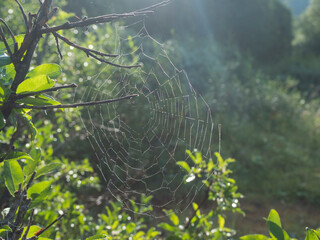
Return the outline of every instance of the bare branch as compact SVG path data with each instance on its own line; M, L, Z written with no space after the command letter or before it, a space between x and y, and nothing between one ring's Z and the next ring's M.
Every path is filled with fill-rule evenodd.
M58 38L55 34L57 33L53 32L52 35L53 33L56 42L56 46L61 60L63 59L63 56L61 52Z
M22 238L22 240L26 240L30 227L32 223L34 212L34 208L33 210L32 208L31 213L27 227L27 228Z
M59 31L60 30L64 30L81 27L84 27L99 23L105 23L124 18L132 17L137 16L142 16L153 12L151 11L143 11L139 12L135 11L135 12L119 14L111 14L94 17L80 20L81 21L71 22L73 23L68 22L64 23L64 24L52 27L46 28L41 30L40 33L41 34Z
M171 2L173 0L166 0L164 1L163 1L159 3L152 5L142 9L137 10L140 11L152 10L159 7L164 6Z
M44 110L62 108L75 108L83 106L91 106L104 104L108 104L110 103L124 100L139 96L138 94L132 94L134 95L130 95L114 99L105 100L99 101L87 102L72 104L61 104L57 105L39 106L32 106L15 104L14 107L14 108L19 109L31 109Z
M132 65L126 66L128 65L122 65L111 62L99 57L98 57L91 53L87 53L87 55L92 57L97 60L101 62L103 62L116 67L123 68L134 68L141 67L141 65L140 64L136 65Z
M60 220L61 218L65 216L65 213L63 213L63 214L59 216L51 223L46 227L45 228L40 230L40 231L35 234L35 237L37 237L41 235L42 234L54 224ZM31 239L33 239L32 237Z
M14 46L14 52L15 52L19 49L17 49L18 47L16 42L15 37L12 31L5 21L4 21L1 17L0 20L5 26L9 32L10 35L13 40ZM7 48L8 52L9 52L9 51Z
M51 92L66 88L74 88L78 87L78 85L73 83L73 84L61 86L55 87L48 89L34 92L30 93L29 93L18 95L15 96L15 100L23 99L24 98L31 96L33 96L48 92Z
M0 34L3 41L5 45L7 50L10 57L12 57L12 53L7 41L5 35L1 26L0 27Z
M29 188L32 182L33 181L36 174L36 171L34 171L32 175L25 188L24 191L27 191Z
M29 31L30 31L28 22L27 17L23 8L21 4L18 0L15 0L15 1L18 5L23 16L25 22L27 33L29 33Z
M115 54L108 54L97 51L92 49L86 48L72 42L68 39L61 35L55 32L52 32L52 33L55 37L60 39L67 44L73 47L83 51L87 54L90 52L97 55L108 57L116 57L119 55Z

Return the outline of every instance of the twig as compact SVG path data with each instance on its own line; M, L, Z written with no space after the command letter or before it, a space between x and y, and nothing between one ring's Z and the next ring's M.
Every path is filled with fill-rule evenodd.
M28 224L27 228L21 240L26 240L28 232L29 232L30 227L32 223L34 212L34 208L33 210L32 208L31 213Z
M63 58L63 56L60 49L59 41L57 36L53 33L56 43L56 45L61 61Z
M212 180L206 190L205 195L203 199L199 205L198 205L197 209L194 210L192 215L191 216L188 220L187 224L185 225L184 229L188 229L190 225L191 221L196 214L197 211L200 210L200 209L208 199L209 195L210 189L213 183L213 182Z
M15 1L18 5L23 16L25 22L27 33L29 33L29 31L30 31L28 22L27 17L23 8L21 4L18 0L15 0Z
M47 28L40 30L40 34L55 32L61 30L65 30L74 28L90 26L91 25L101 23L105 23L109 22L123 18L125 18L137 16L141 16L154 12L152 11L143 11L139 12L135 11L135 12L126 13L118 14L111 14L94 17L80 20L81 21L71 22L67 22L61 25L56 26Z
M87 55L89 51L90 52L97 55L108 57L116 57L119 55L115 54L108 54L97 51L92 49L86 48L72 42L68 39L61 35L55 32L52 32L52 34L56 37L54 38L58 38L65 42L67 44L73 47L83 51L84 51Z
M1 26L0 27L0 34L3 41L10 57L12 57L12 53L7 41L3 30Z
M25 190L26 192L29 188L32 182L33 181L36 174L36 171L34 171L31 177L26 186Z
M66 215L64 212L63 214L58 217L51 223L46 227L35 234L36 237L40 236L42 234L49 228L54 224L60 220L60 219Z
M45 106L31 106L15 104L14 107L14 108L19 109L31 109L44 110L60 108L75 108L83 106L92 106L97 105L106 104L110 103L124 100L139 96L138 94L132 94L134 95L130 95L114 99L105 100L101 101L85 102L84 103L68 104L51 105Z
M18 95L15 96L15 100L19 100L27 97L32 96L38 95L43 93L56 91L61 89L70 88L74 88L78 87L78 85L74 83L73 84L61 86L55 87L48 89L34 92Z
M14 46L14 52L17 52L18 49L16 48L18 48L15 37L12 31L5 21L1 18L0 19L0 20L5 26L9 32L10 35L13 40Z
M113 63L102 58L98 57L93 54L89 53L86 54L89 56L90 56L99 61L102 62L109 64L109 65L121 68L137 68L142 66L140 64L136 65L132 65L126 66L128 65L122 65L114 63Z

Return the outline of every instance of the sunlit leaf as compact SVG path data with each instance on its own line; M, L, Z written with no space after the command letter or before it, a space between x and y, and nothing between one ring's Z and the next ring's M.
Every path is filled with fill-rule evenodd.
M46 189L49 187L50 187L51 183L50 181L43 181L32 185L28 190L27 193L28 197L32 197L36 195L35 194L39 195L40 194Z
M23 171L26 176L30 176L35 170L38 164L38 161L30 160L28 160L25 162L25 166L23 167Z
M191 170L187 162L183 161L178 161L176 164L180 166L184 169L189 173L191 172Z
M3 232L9 231L13 231L12 230L8 225L5 225L1 227L0 230L0 234Z
M129 233L131 233L136 227L135 223L131 222L128 224L127 224L126 228L126 232Z
M20 34L22 35L17 35L16 34L15 39L18 44L18 48L20 47L22 42L23 42L24 38L24 34ZM8 41L7 42L10 47L10 48L12 51L12 52L14 51L13 44L13 39L11 38L6 40ZM0 52L2 52L6 51L6 47L4 43L4 42L1 41L0 44Z
M280 217L276 210L272 209L271 209L267 220L272 222L276 224L277 225L282 228Z
M61 68L59 65L55 64L43 64L38 66L29 72L26 76L28 78L33 78L40 75L45 75L49 77L54 79L58 78L61 74Z
M200 152L195 152L195 162L196 164L200 164L202 161L202 156Z
M38 95L40 96L31 97L27 97L22 99L18 101L17 102L17 103L29 105L34 106L42 106L53 105L57 105L61 104L60 102L53 100L52 99L47 97L44 95Z
M192 203L193 207L194 210L198 210L199 208L198 204L194 202Z
M33 161L32 157L26 153L22 152L18 152L14 151L9 154L8 155L8 156L4 159L9 161L13 160L28 159Z
M19 184L23 182L24 178L23 172L20 165L17 160L7 161L8 160L4 161L4 169L3 173L5 181L5 184L8 190L12 196L14 196L14 192L19 189Z
M193 161L194 162L196 162L195 156L192 154L190 150L186 150L186 152L188 155Z
M173 213L172 212L169 216L170 219L173 224L177 226L179 223L179 219L177 215Z
M168 231L171 232L175 232L176 231L176 227L172 226L167 223L161 223L160 222L159 227L163 228L163 229Z
M20 115L26 124L31 134L31 138L32 140L35 139L36 136L38 131L37 130L33 124L29 115L25 114L22 114Z
M18 85L16 93L19 94L23 93L27 93L39 91L48 89L54 86L55 82L47 76L45 75L37 75L37 76L30 78L26 79L21 83Z
M30 238L34 236L36 232L37 233L41 228L41 227L34 225L32 225L32 227L31 225L27 235L27 238ZM27 228L26 226L23 231L22 236L24 235Z
M32 208L39 205L41 202L45 200L50 192L51 186L51 182L49 181L43 181L32 185L28 190L27 193L28 197L32 198L32 202L31 203L30 208Z
M214 164L212 159L209 159L209 161L207 167L207 171L210 172L212 172L210 171L214 168Z
M218 221L219 227L221 229L223 229L225 224L225 220L219 213L218 217Z
M10 64L5 66L4 69L5 67L5 73L3 77L2 75L2 83L6 85L11 84L16 74L16 72L13 64L12 63Z
M248 235L240 237L240 240L264 240L268 239L268 237L263 235L258 234L254 234L252 235Z
M108 235L103 234L99 234L99 235L92 236L88 238L85 239L87 240L105 240L107 236Z
M48 164L38 170L35 178L37 178L52 171L59 169L61 167L62 163L58 162L55 162Z
M307 232L305 240L319 240L318 236L317 235L314 231L315 230L309 229L307 229Z

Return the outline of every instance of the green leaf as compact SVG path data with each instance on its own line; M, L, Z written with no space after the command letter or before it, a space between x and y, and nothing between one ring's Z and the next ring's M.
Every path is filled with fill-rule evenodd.
M163 228L163 229L168 231L171 232L175 232L177 230L176 227L172 226L167 223L161 223L160 222L159 227Z
M9 231L13 231L12 230L8 225L5 225L1 227L0 230L0 234L3 232Z
M6 96L4 86L0 83L0 99L2 102L5 98L5 94Z
M38 131L37 130L33 124L31 120L31 118L28 114L24 114L22 112L20 115L24 121L28 128L31 134L31 140L34 140L36 136Z
M7 65L11 63L11 59L10 56L9 56L5 54L1 54L0 57L0 67Z
M58 162L55 162L51 163L43 167L38 170L35 178L38 178L43 175L55 170L59 169L61 167L62 163Z
M319 240L319 238L315 231L312 229L308 229L307 227L307 232L305 240Z
M41 159L41 149L37 147L33 147L31 151L30 152L30 156L36 161L40 161Z
M39 75L34 77L26 79L21 83L18 85L16 93L18 94L25 93L29 93L44 90L49 89L54 86L55 82L47 76L45 75Z
M33 160L30 155L29 155L26 153L22 152L18 152L14 151L15 152L12 152L7 156L5 160L11 161L14 160L26 159L30 160L34 161Z
M2 80L2 81L5 85L7 84L11 84L16 74L16 72L13 64L12 63L10 64L5 66L5 73L1 80Z
M219 227L221 229L223 229L225 224L225 220L219 213L218 217L218 221Z
M214 168L214 164L212 159L209 159L209 161L207 167L207 171L210 172L212 172L210 171Z
M17 160L7 161L8 160L4 161L4 169L3 173L5 181L5 184L8 190L12 196L14 196L14 192L19 189L19 184L23 182L24 178L23 172L20 165Z
M33 185L28 189L27 194L29 198L35 199L37 197L43 192L47 189L50 188L51 184L51 182L49 181L44 181L37 183Z
M38 161L30 160L28 160L25 162L25 166L23 167L23 171L26 176L30 176L35 170L38 164Z
M22 41L23 43L24 38L24 34L20 34L22 35L17 35L16 34L15 39L18 44L18 48L20 48ZM8 41L7 42L10 47L10 48L12 51L12 52L14 51L13 46L13 39L11 38L6 40ZM4 43L5 42L0 42L0 52L2 52L6 51L6 47Z
M194 162L196 162L195 156L192 154L190 150L186 150L186 152L188 155L193 161Z
M54 79L58 78L61 74L61 68L59 65L55 64L43 64L38 66L29 72L26 76L28 78L32 78L41 75L45 75L49 77Z
M202 161L202 157L201 153L197 151L196 153L195 151L195 162L196 164L200 164Z
M6 121L1 111L0 112L0 129L1 129L5 126L6 122Z
M267 221L267 223L270 235L275 238L279 240L283 240L285 239L283 229L278 225L273 222L269 221Z
M34 106L42 106L53 105L57 105L61 104L60 102L53 100L52 99L47 97L44 95L37 95L39 96L31 97L27 97L22 99L18 101L17 102L17 103L29 105Z
M177 226L179 224L179 220L178 216L174 213L171 213L169 216L170 219L173 224Z
M147 237L153 239L157 236L161 234L160 233L159 231L155 231L155 228L153 227L149 229L147 233Z
M268 239L268 237L263 235L258 234L254 234L252 235L247 235L240 237L240 240L264 240Z
M85 239L87 240L105 240L107 236L106 234L101 234L93 236L92 236L88 238Z
M199 208L198 204L194 202L192 204L194 210L198 210Z
M280 217L276 210L272 209L271 209L267 220L276 224L277 225L281 228L282 228Z
M187 162L183 161L178 161L176 164L180 166L184 169L189 173L191 172L191 170Z
M136 229L136 224L132 222L128 223L130 224L127 224L126 228L126 232L128 233L132 233L130 232L134 231L135 227Z
M41 229L41 227L34 225L32 227L31 225L27 235L27 238L29 238L33 237L35 233ZM25 227L21 236L22 236L23 236L27 228L28 227ZM21 239L23 237L19 238Z

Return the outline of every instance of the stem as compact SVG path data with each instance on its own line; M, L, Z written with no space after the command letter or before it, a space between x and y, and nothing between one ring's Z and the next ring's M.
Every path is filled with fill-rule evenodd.
M20 105L16 104L15 103L14 108L19 109L31 109L44 110L62 108L75 108L83 106L92 106L97 105L106 104L110 103L124 100L139 96L138 94L132 94L134 95L129 95L127 96L114 99L105 100L101 101L85 102L84 103L68 104L51 105L45 106L34 106Z
M200 209L205 203L208 199L209 195L210 189L213 183L213 181L211 181L207 189L206 190L205 195L203 199L199 205L198 205L197 209L194 210L191 216L188 220L187 224L185 225L184 229L188 229L191 223L191 221L196 214L197 211L200 210Z

